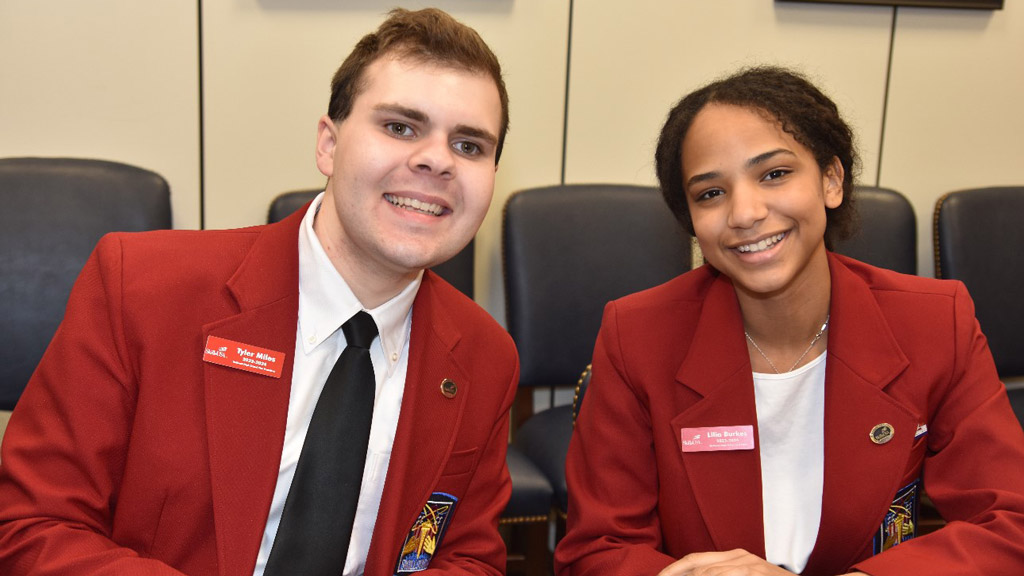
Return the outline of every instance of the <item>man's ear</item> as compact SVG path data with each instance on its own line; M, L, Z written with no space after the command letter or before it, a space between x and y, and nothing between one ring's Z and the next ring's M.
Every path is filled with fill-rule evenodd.
M316 153L316 164L321 173L328 177L333 176L334 160L334 154L337 143L337 133L338 127L329 116L324 115L319 120L317 128Z
M845 172L841 162L838 157L834 157L822 174L823 181L824 201L826 207L832 209L836 208L842 204L844 192L843 187Z

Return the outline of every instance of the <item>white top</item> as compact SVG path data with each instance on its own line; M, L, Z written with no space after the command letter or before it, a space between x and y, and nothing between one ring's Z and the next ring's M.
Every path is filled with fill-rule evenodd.
M313 229L313 223L320 206L322 192L303 219L299 233L299 301L295 356L283 450L278 479L253 575L262 576L274 542L287 496L316 402L331 370L347 343L341 325L363 308L325 253ZM362 576L380 503L401 407L407 371L412 304L422 279L422 273L408 287L391 300L368 312L377 324L379 335L371 344L370 353L376 380L376 392L366 460L349 549L343 576Z
M766 560L797 574L804 570L818 534L822 503L824 454L824 400L826 352L794 371L781 374L753 373L758 428L763 498L763 518Z

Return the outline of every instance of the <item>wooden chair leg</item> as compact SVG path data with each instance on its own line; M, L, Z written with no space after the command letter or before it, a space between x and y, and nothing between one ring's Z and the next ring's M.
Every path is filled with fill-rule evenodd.
M549 521L517 524L505 524L500 527L507 549L507 576L553 576L553 560L549 545Z

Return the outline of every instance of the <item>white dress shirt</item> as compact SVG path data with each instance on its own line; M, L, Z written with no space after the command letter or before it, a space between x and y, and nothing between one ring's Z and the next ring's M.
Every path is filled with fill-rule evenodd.
M258 555L254 576L262 576L274 542L287 496L316 402L331 370L347 343L340 326L364 308L328 258L312 227L323 196L322 192L314 201L303 220L299 232L299 301L295 356L283 450L277 483ZM407 371L412 305L422 280L422 273L399 294L377 308L368 311L378 327L379 335L371 344L370 353L376 380L376 392L368 448L356 513L343 576L362 576L382 495L401 407Z
M824 457L824 400L826 352L809 363L793 371L780 374L753 373L762 481L764 537L767 561L799 574L805 568L819 531L822 504Z

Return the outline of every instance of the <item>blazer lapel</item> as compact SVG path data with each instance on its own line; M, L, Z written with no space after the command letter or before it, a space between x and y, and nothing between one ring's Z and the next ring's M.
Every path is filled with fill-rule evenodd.
M719 550L743 548L754 554L764 555L764 542L762 526L762 502L756 416L751 369L745 342L742 336L742 320L732 284L723 276L718 276L708 290L692 344L677 374L677 381L703 397L672 420L673 429L687 475L711 539ZM682 452L681 428L752 426L755 443L754 449L711 452Z
M825 456L822 513L818 538L805 570L806 574L837 574L865 554L899 485L920 418L885 392L885 387L903 373L910 363L897 344L870 288L834 257L830 256L832 292L825 395ZM888 424L895 431L890 441L880 444L871 439L871 430L878 424Z
M463 413L463 408L468 394L472 394L472 384L456 360L454 350L462 336L452 319L443 313L445 308L435 287L436 280L432 272L426 271L414 304L408 369L400 416L381 503L366 564L365 575L392 574L400 547L435 486L454 443ZM453 398L446 398L441 392L440 385L445 378L456 381L459 393Z
M207 420L215 526L221 576L240 576L252 574L277 480L286 422L293 366L298 304L298 274L297 231L304 209L282 222L263 229L227 286L238 305L239 314L203 326L204 343L210 335L283 353L284 362L280 379L208 363L204 364Z

